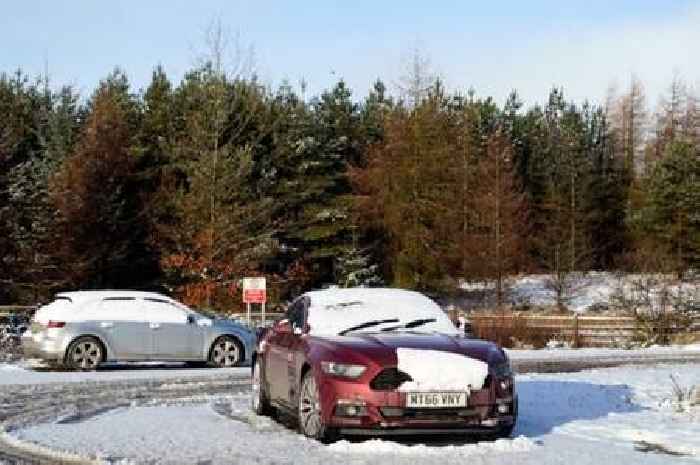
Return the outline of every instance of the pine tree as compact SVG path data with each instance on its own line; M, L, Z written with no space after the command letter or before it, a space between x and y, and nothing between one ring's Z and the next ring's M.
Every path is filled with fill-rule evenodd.
M342 287L372 287L382 285L383 281L379 273L379 266L373 262L373 258L370 251L366 249L362 249L357 242L356 232L353 236L353 243L342 251L340 255L336 258L335 268L336 276L335 282Z
M284 220L284 229L279 235L279 239L290 261L302 260L304 268L309 270L312 281L306 284L314 286L335 282L335 258L345 250L351 242L351 230L355 226L352 215L353 201L348 174L348 166L362 162L362 144L358 106L352 102L350 90L341 80L334 88L322 94L319 99L312 101L308 109L300 106L291 110L294 119L282 145L280 156L279 188L277 192Z
M686 142L674 142L667 149L665 156L654 169L649 180L648 201L644 217L647 232L651 233L656 240L669 246L669 251L673 256L678 275L682 277L686 270L697 269L700 264L700 218L697 213L700 200L700 156L698 148Z
M127 79L121 72L117 71L101 83L89 102L89 115L74 150L62 163L50 182L50 197L58 213L56 235L58 267L64 277L64 285L75 288L126 287L142 287L151 281L157 273L157 264L147 241L147 228L141 216L143 208L135 177L136 157L133 150L140 114L138 102L130 93Z
M19 271L27 240L27 228L31 227L31 219L24 215L19 215L15 208L21 195L16 188L24 173L23 167L40 153L40 142L36 116L42 100L40 91L20 70L12 75L0 74L0 144L0 301L10 301L18 298L18 292L24 283L17 282L21 280Z
M167 212L157 226L157 241L162 258L161 263L168 282L187 303L230 310L237 302L237 281L246 274L258 270L263 259L272 253L274 246L271 239L273 231L269 223L270 199L260 196L252 180L257 154L256 137L248 137L261 96L255 83L229 79L223 71L209 65L188 74L174 97L183 126L178 129L173 144L173 160L157 197Z
M68 86L55 93L51 91L47 81L41 93L41 103L35 112L36 130L38 146L30 158L11 171L10 196L10 207L14 212L14 227L11 238L18 248L16 277L25 283L24 287L32 292L32 298L36 300L47 296L54 286L59 285L61 277L56 272L54 235L57 216L49 195L49 179L73 149L79 128L79 117L78 96Z

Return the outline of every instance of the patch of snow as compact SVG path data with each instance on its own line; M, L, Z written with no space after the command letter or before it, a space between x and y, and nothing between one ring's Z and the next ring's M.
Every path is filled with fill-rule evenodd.
M564 298L567 308L575 312L585 312L596 307L606 308L613 304L613 300L621 293L628 297L635 292L635 283L644 283L651 286L663 287L672 295L700 298L700 287L698 283L678 282L672 276L644 274L628 274L622 275L610 272L590 272L572 274L565 286L566 290ZM511 301L515 304L525 304L537 307L550 307L556 305L556 293L551 286L552 276L547 274L531 274L533 275L515 276L509 277L505 283ZM495 290L495 282L491 281L483 282L471 282L461 281L459 287L464 291L477 293ZM652 288L651 297L655 294Z
M413 381L403 383L399 389L404 392L415 391L437 391L441 390L454 391L464 390L468 387L472 390L481 389L488 374L488 364L479 360L459 354L441 351L399 348L396 350L398 361L398 369L410 375Z
M348 288L346 289L330 289L305 293L312 301L308 313L308 322L310 329L310 334L320 336L334 336L344 330L371 320L398 319L399 323L389 323L368 329L375 330L388 326L396 326L420 319L436 319L421 326L415 330L455 335L460 333L437 304L427 297L417 292L397 289L363 288Z

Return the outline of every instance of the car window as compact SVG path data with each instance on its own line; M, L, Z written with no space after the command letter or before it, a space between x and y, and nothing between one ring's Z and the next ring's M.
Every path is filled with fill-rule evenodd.
M295 328L303 328L305 321L305 305L303 299L297 299L290 307L287 312L287 318L294 329Z
M139 303L145 318L150 322L167 323L187 323L187 313L181 309L165 301L163 301L148 299L150 300L141 300Z

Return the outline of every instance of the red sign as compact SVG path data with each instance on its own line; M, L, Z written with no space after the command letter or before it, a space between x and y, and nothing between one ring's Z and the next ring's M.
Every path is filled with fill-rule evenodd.
M261 304L266 302L266 290L249 289L243 291L243 303L259 303Z
M257 303L261 304L266 303L266 280L263 276L258 278L243 278L243 303Z

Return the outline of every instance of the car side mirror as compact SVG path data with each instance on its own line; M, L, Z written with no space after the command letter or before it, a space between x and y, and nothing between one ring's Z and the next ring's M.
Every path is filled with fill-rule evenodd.
M288 319L284 319L277 322L277 323L274 328L276 332L281 333L291 333L292 331L292 327Z
M196 322L196 318L192 315L188 315L187 318L187 323L190 324L195 324Z

